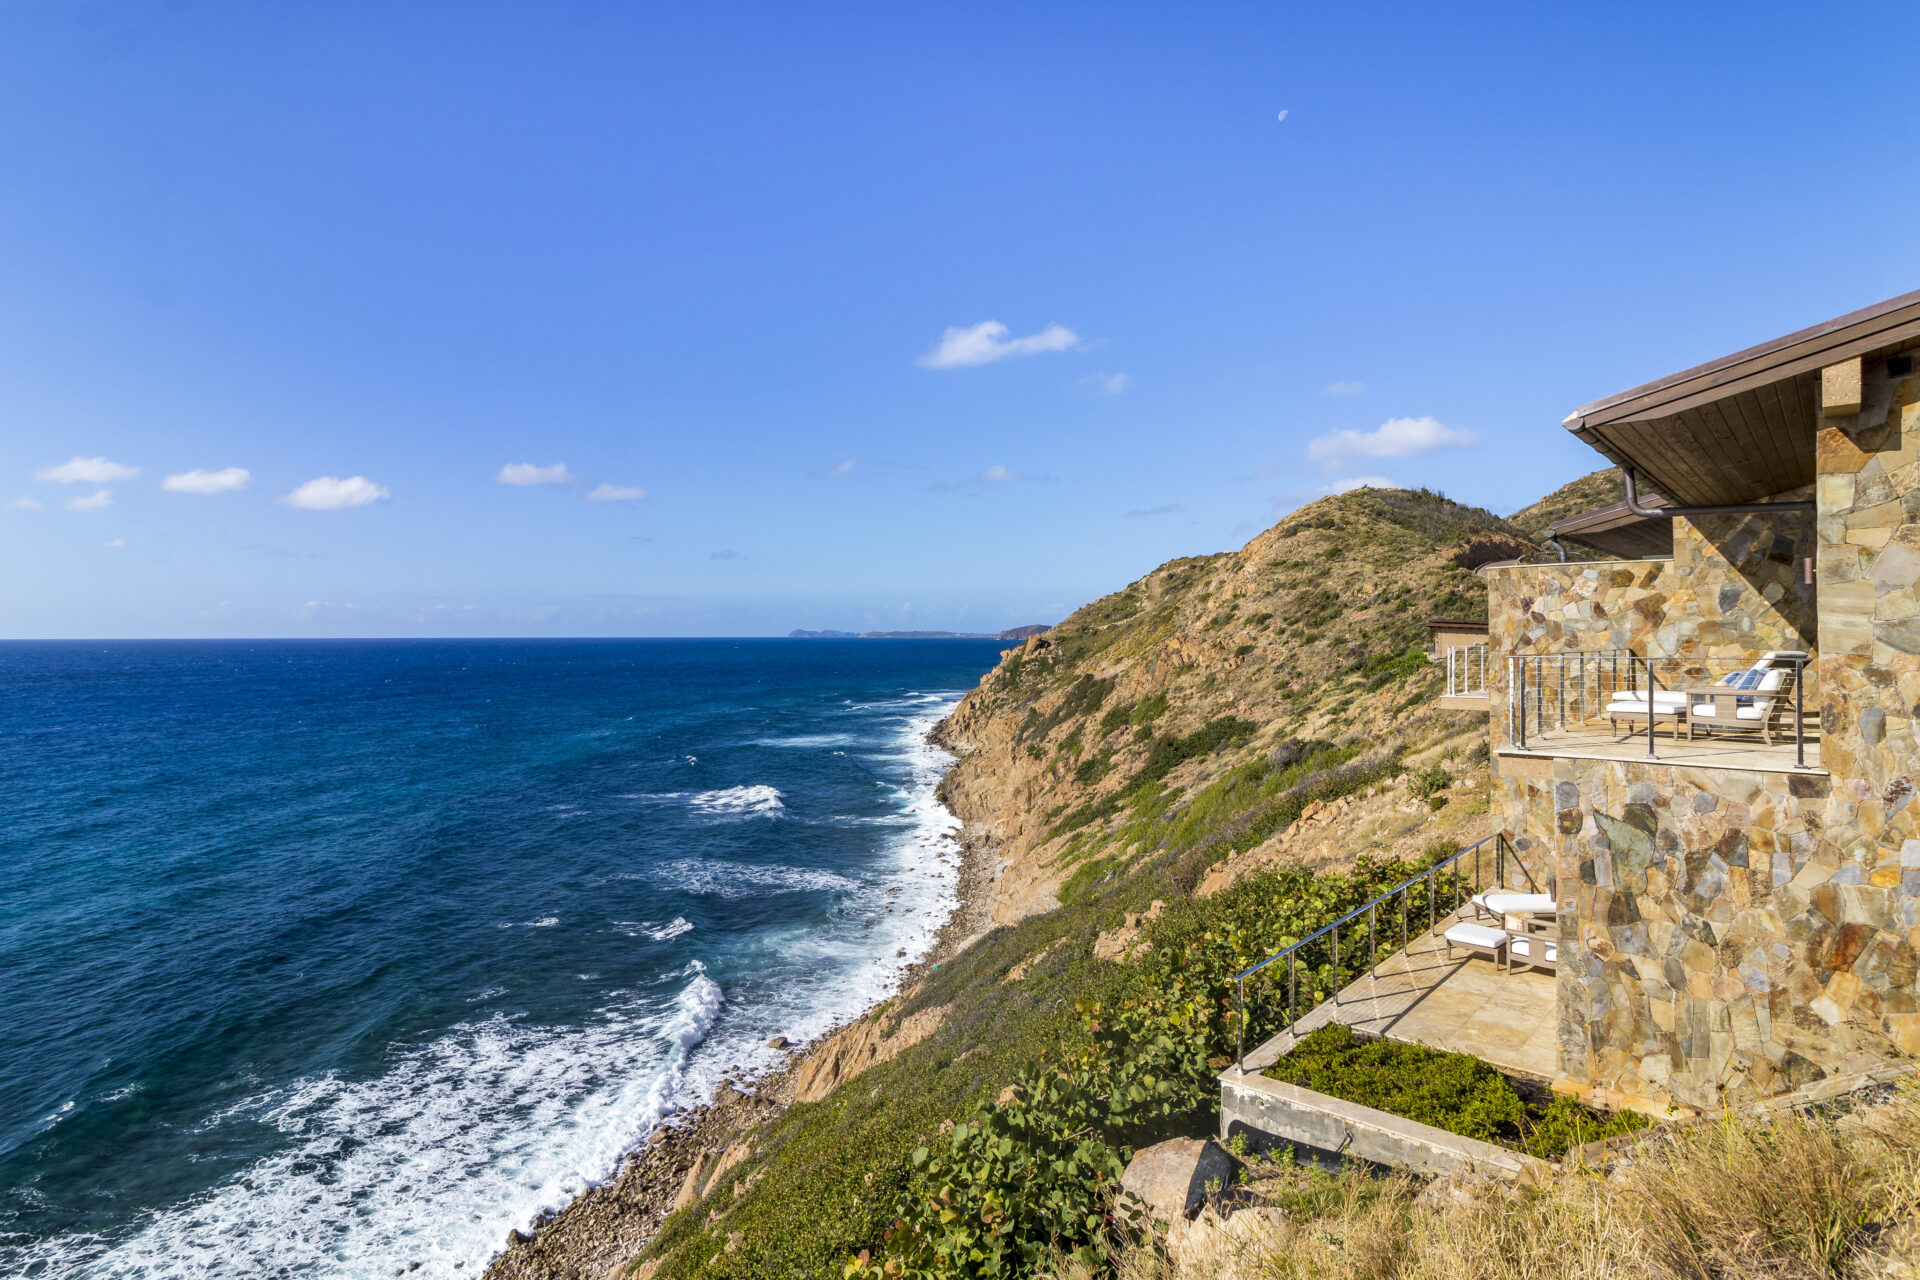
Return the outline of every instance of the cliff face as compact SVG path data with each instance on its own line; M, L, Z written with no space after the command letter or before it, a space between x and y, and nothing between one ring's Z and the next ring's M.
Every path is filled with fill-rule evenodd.
M1272 789L1277 768L1312 755L1322 766L1448 727L1459 714L1426 710L1441 676L1424 656L1426 618L1485 616L1485 584L1453 561L1468 539L1490 536L1529 541L1507 522L1426 491L1362 490L1304 506L1235 552L1172 561L1010 650L942 725L939 738L963 756L942 792L976 839L990 838L1002 866L991 892L992 919L1007 924L1055 906L1063 886L1167 851L1194 852L1196 876L1225 854L1253 850L1301 812Z

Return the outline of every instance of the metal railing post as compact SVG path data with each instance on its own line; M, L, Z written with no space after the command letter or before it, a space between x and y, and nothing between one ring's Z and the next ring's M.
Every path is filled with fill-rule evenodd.
M1340 971L1338 941L1338 921L1331 928L1332 968L1333 975L1331 999L1335 1005L1339 1005L1340 977Z
M1655 758L1655 744L1654 733L1657 711L1657 681L1653 666L1653 659L1650 657L1645 660L1647 666L1648 730L1648 758Z
M1795 688L1796 767L1805 769L1804 750L1804 710L1803 701L1804 679L1807 662L1805 658L1796 661Z
M1408 947L1407 896L1407 887L1403 885L1400 892L1399 914L1400 920L1400 946L1403 951Z
M1294 954L1286 951L1286 1031L1294 1030L1294 998L1300 989L1300 983L1294 979Z
M1236 1069L1244 1075L1244 1033L1246 1020L1245 1015L1245 975L1241 974L1237 980Z
M1369 903L1368 927L1369 931L1369 971L1377 967L1377 921L1377 898L1375 903Z
M1516 705L1518 714L1519 743L1522 750L1527 749L1526 718L1525 700L1526 696L1526 655L1518 655L1516 659L1518 692Z

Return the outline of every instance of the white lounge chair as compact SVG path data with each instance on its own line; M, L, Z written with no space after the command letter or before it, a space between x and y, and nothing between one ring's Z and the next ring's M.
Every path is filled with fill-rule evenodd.
M1630 733L1635 722L1646 722L1649 718L1648 694L1644 691L1623 692L1612 695L1603 713L1617 733L1620 721L1627 721ZM1689 739L1692 735L1689 713L1689 696L1686 692L1661 690L1652 695L1652 719L1657 722L1663 720L1671 721L1673 734L1677 739L1682 725L1686 725Z
M1473 896L1471 902L1477 911L1496 920L1505 921L1508 917L1551 916L1557 915L1557 904L1552 894L1525 894L1510 892L1490 892Z
M1511 972L1515 963L1556 972L1557 960L1557 939L1546 935L1515 932L1508 935L1505 955L1507 972Z
M1716 729L1757 731L1769 746L1773 741L1772 724L1776 709L1787 696L1799 665L1807 656L1797 651L1774 651L1766 654L1749 669L1731 674L1704 690L1694 689L1688 722Z
M1508 942L1508 934L1504 930L1466 922L1451 925L1443 935L1448 947L1448 956L1451 961L1454 947L1458 946L1475 953L1486 955L1497 962L1502 958Z

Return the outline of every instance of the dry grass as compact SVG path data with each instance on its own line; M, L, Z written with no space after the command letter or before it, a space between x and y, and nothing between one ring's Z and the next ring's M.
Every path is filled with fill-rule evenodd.
M1920 1096L1911 1093L1837 1117L1790 1115L1764 1119L1726 1119L1680 1128L1650 1145L1635 1163L1612 1174L1566 1173L1537 1191L1479 1182L1450 1182L1426 1191L1404 1176L1384 1181L1348 1174L1291 1205L1241 1211L1180 1230L1166 1246L1136 1251L1120 1267L1123 1280L1589 1280L1630 1276L1671 1280L1784 1280L1913 1276L1920 1239Z

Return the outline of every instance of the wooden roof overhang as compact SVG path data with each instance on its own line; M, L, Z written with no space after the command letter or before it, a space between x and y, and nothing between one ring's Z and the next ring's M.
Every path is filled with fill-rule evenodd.
M1551 536L1572 538L1611 554L1630 559L1666 558L1674 553L1672 519L1637 515L1623 501L1554 522L1549 528ZM1656 494L1641 497L1642 507L1659 507L1667 505L1667 499Z
M1818 382L1820 369L1858 356L1873 361L1920 343L1920 291L1915 291L1580 407L1564 420L1565 426L1617 465L1636 467L1646 488L1656 488L1677 505L1696 506L1754 502L1813 483L1814 443L1819 421Z

